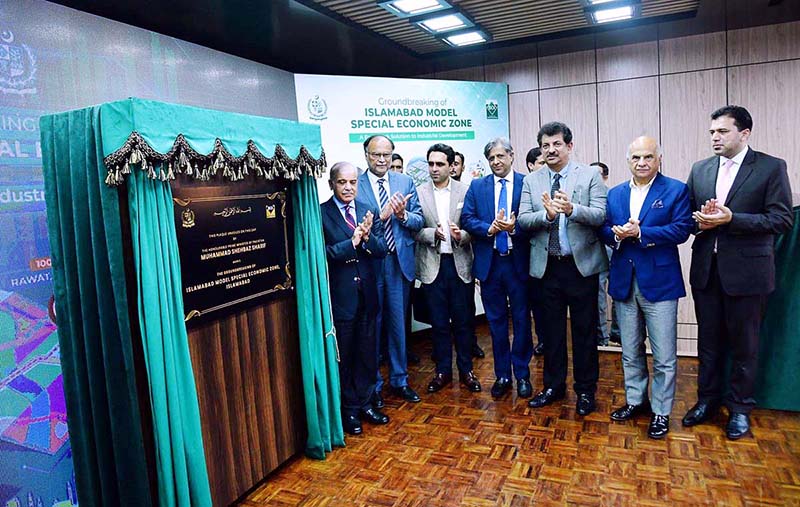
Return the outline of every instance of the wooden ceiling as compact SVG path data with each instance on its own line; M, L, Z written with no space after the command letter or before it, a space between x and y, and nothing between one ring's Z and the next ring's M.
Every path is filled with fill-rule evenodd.
M493 43L526 39L593 27L584 13L585 2L581 0L448 0L450 4L468 15L491 35ZM366 29L387 38L419 55L441 52L447 50L449 46L428 33L380 7L375 0L313 0L314 4ZM649 18L694 13L697 9L701 0L640 0L640 18Z

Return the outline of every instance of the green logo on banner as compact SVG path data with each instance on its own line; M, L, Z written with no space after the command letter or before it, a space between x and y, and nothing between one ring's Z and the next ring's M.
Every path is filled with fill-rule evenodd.
M498 102L492 99L486 100L486 119L499 119L499 109Z

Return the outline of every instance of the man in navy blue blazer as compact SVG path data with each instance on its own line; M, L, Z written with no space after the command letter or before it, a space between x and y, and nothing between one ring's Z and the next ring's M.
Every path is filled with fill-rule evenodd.
M339 162L330 169L330 185L334 193L333 197L321 205L321 214L328 266L332 309L340 359L339 364L343 429L350 434L356 435L362 432L361 421L366 420L374 424L387 424L390 418L371 406L375 380L374 373L377 367L375 321L378 312L375 264L372 260L386 256L386 247L378 208L356 198L358 172L356 167L346 162Z
M613 421L626 421L640 414L650 414L648 437L658 439L664 438L669 430L669 418L673 405L676 382L677 356L677 321L678 299L686 295L677 246L688 240L694 226L691 214L688 186L682 182L660 174L661 154L657 141L649 137L639 137L628 148L627 161L632 174L632 179L614 187L608 192L606 218L600 233L601 238L613 250L609 271L609 293L614 301L620 329L626 397L626 403L609 414ZM646 334L642 322L646 326L653 358L653 375L651 395L648 399L648 383L649 377L645 345Z
M364 141L365 156L369 169L358 178L359 195L372 206L380 209L379 219L383 222L387 253L378 271L378 302L380 309L376 324L379 337L384 319L387 324L387 344L389 359L389 380L393 393L407 401L415 403L420 401L418 394L409 386L407 368L405 316L409 298L411 284L415 277L415 235L423 226L422 212L412 178L389 170L395 143L385 136L373 135ZM381 395L383 380L377 367L377 382L373 401L379 407L384 403ZM379 352L376 347L376 358Z
M474 256L473 274L480 282L482 300L491 332L496 380L491 390L492 397L501 397L511 389L512 366L519 396L525 398L531 396L529 363L533 352L530 315L527 296L529 253L529 236L521 230L516 220L519 210L524 175L512 171L514 152L508 140L499 138L489 142L483 150L493 174L472 181L465 197L461 220L462 227L472 235ZM508 327L508 312L510 302L514 338L509 344Z

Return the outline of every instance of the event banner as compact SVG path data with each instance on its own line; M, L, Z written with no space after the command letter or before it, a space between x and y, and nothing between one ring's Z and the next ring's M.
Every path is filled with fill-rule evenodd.
M428 180L426 154L429 147L435 143L446 143L465 155L465 168L462 182L488 173L488 165L483 155L483 147L492 138L509 136L507 85L502 83L469 82L433 80L313 75L297 74L295 78L298 116L298 121L319 124L329 166L338 161L349 161L362 168L366 168L363 146L364 139L374 134L386 134L395 144L395 152L404 158L406 174L412 177L417 185ZM331 192L323 179L319 186L321 199L327 199Z

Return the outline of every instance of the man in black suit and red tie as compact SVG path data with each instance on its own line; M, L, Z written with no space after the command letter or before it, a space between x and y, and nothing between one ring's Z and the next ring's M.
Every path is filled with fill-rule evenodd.
M730 440L738 439L750 433L749 415L755 404L754 397L760 327L767 296L775 289L775 269L774 248L775 236L790 230L793 222L791 189L785 161L751 149L747 146L753 123L749 112L741 106L725 106L712 113L710 133L714 156L694 164L687 182L694 218L697 224L692 256L690 278L698 324L698 401L683 418L683 426L693 426L712 419L723 400L730 413L725 433ZM727 352L732 364L727 395L723 384Z
M356 198L358 186L358 172L355 166L346 162L339 162L330 169L330 184L334 196L320 206L328 267L332 309L340 360L339 365L343 429L352 436L362 433L361 421L365 420L373 424L387 424L390 418L371 406L371 397L374 390L377 365L375 323L378 310L377 284L375 270L376 263L372 259L385 257L387 249L378 209Z

